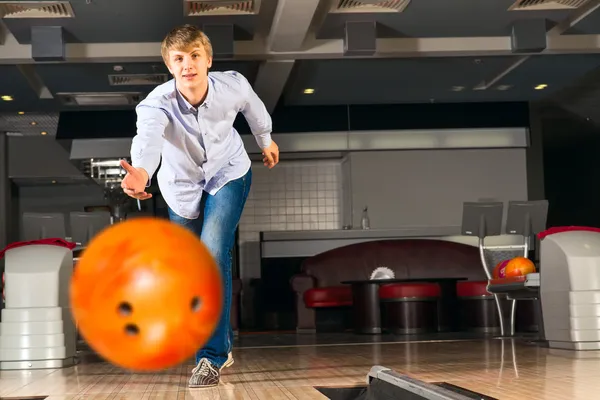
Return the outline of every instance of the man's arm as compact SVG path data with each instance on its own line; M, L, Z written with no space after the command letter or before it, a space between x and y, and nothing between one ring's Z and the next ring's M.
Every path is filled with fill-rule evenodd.
M169 122L168 118L164 111L159 108L141 104L136 107L137 119L137 133L132 142L131 152L132 164L134 168L143 168L148 175L148 186L160 162L165 130Z
M242 74L238 73L237 74L240 78L240 83L242 87L242 92L245 96L245 104L241 111L245 118L260 148L265 149L271 144L272 120L264 104L255 92L246 78Z

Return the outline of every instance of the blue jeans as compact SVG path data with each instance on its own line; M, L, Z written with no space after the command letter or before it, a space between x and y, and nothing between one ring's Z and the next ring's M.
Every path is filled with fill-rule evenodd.
M243 177L229 182L214 195L204 192L201 204L202 208L199 219L187 219L176 214L169 208L169 219L173 222L188 228L197 235L207 247L220 267L223 279L224 299L221 318L212 336L202 349L198 350L196 354L196 363L203 358L207 358L215 367L220 368L228 358L228 353L232 351L233 334L230 322L230 313L232 297L232 251L235 239L235 233L250 189L253 171L249 170Z

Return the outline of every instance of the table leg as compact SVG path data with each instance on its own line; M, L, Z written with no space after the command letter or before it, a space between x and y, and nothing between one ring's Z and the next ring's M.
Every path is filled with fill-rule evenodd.
M439 283L441 294L438 304L438 332L454 332L459 330L458 324L459 314L457 311L459 309L457 303L457 296L456 281L440 281Z
M354 284L352 288L353 298L353 303L355 326L355 332L365 334L381 334L381 320L379 300L379 284L375 283L361 283L359 284Z

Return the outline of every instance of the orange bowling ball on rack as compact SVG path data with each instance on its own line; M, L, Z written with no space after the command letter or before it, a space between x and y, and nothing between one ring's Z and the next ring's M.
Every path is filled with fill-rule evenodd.
M527 258L523 257L515 257L508 262L505 267L505 277L511 277L522 276L526 275L530 273L535 273L536 269L535 265L532 261Z
M171 367L185 361L207 342L215 329L222 311L223 289L221 274L216 262L202 242L190 231L167 220L148 218L138 218L113 225L99 233L86 248L74 271L70 286L70 299L73 317L83 338L94 351L111 363L126 369L141 371L155 371Z

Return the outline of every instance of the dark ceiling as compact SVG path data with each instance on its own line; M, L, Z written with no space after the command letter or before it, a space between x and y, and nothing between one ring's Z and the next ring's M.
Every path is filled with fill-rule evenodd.
M13 101L0 101L0 113L33 112L57 112L63 110L131 108L169 73L160 59L160 41L169 30L179 24L190 23L209 28L215 25L230 25L235 44L233 57L215 60L213 70L237 70L246 76L271 111L276 105L289 107L312 105L525 101L551 99L595 73L600 65L600 0L563 1L499 0L399 0L380 2L385 5L399 5L400 10L372 6L377 1L330 0L241 0L228 9L230 2L174 0L83 0L43 2L17 0L0 4L0 96L11 96ZM32 60L32 48L42 48L44 44L31 43L33 26L61 26L67 54L62 62L44 62ZM347 21L374 22L376 27L377 52L356 57L343 56ZM514 54L510 37L515 22L525 20L532 25L544 20L547 32L547 44L541 52ZM132 93L132 104L72 105L65 103L65 94L118 93ZM111 84L110 75L145 74L146 83L121 81L119 85ZM529 39L535 34L527 31L523 37ZM534 8L516 9L533 4ZM214 42L227 41L219 36Z

